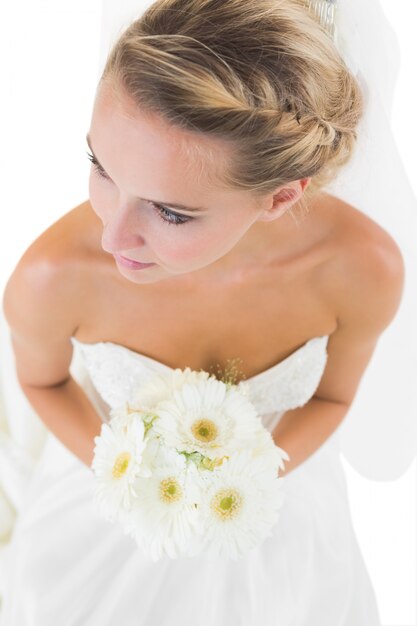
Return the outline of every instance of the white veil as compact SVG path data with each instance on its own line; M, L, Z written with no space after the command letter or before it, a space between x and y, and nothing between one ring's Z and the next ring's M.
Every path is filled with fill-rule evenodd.
M369 216L391 234L401 249L406 267L406 278L402 301L397 315L380 337L376 348L361 381L354 400L337 433L341 450L345 457L362 476L376 480L395 480L407 470L414 458L417 447L417 403L414 388L416 374L417 350L415 323L417 316L417 216L417 202L403 165L391 127L392 104L400 62L400 53L396 35L385 16L378 0L338 0L335 13L334 40L342 56L357 77L365 94L366 110L358 131L359 138L353 159L326 188L328 192L345 200ZM152 2L148 0L126 0L122 3L103 0L102 29L99 77L111 45L129 23L141 15ZM335 5L334 0L328 0L329 5Z
M417 403L414 388L417 372L417 346L415 324L417 313L417 201L410 184L398 150L391 126L393 98L400 65L400 51L396 36L377 0L339 0L336 16L335 42L344 59L357 77L365 93L366 111L359 128L359 138L355 157L326 189L331 193L348 201L377 222L395 239L403 254L406 270L405 284L402 301L396 316L380 337L375 351L362 379L354 401L340 429L340 446L344 455L356 470L365 477L377 480L393 480L399 478L412 463L417 450Z

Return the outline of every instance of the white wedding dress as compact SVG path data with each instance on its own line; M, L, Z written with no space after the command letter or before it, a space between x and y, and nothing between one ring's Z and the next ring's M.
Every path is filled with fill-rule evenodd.
M249 554L236 562L200 556L154 562L144 556L131 537L125 535L117 525L102 519L93 505L94 474L50 432L33 475L4 559L7 575L2 577L3 595L2 626L196 626L380 626L380 619L373 587L353 529L345 478L339 455L339 429L317 451L284 478L286 500L271 536ZM108 420L110 406L119 406L134 384L156 372L166 372L169 367L151 358L111 342L85 344L73 338L74 353L70 372L83 388L103 420ZM280 363L249 379L250 397L262 417L265 427L271 431L285 411L305 404L314 394L326 365L328 335L312 338Z

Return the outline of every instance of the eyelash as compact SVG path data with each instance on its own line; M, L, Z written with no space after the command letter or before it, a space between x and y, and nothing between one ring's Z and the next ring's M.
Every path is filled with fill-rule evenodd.
M176 225L180 225L192 220L194 218L182 216L172 212L162 205L152 202L148 203L155 209L158 216L163 220L165 224ZM87 152L87 156L94 166L98 174L105 179L110 180L98 162L93 155ZM174 218L172 219L166 219L168 218Z

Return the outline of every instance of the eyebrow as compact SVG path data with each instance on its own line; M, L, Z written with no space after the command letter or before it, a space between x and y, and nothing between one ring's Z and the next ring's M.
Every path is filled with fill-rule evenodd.
M191 207L181 204L162 201L154 200L143 198L138 197L138 199L157 204L161 204L171 208L173 208L189 212L193 212L206 211L205 207ZM91 139L88 132L86 138L87 143L94 157L101 169L105 171L94 152L91 143Z

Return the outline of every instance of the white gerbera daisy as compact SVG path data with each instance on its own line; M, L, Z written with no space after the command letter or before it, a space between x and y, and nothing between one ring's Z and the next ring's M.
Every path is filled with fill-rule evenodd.
M187 367L183 370L177 368L165 374L156 373L143 383L143 380L131 394L129 400L129 404L132 409L137 409L154 410L158 403L169 398L176 389L180 389L184 384L197 382L201 380L206 380L210 375L204 371L194 371Z
M278 478L274 467L269 460L259 456L253 458L249 450L246 449L235 453L212 472L207 472L206 491L204 499L199 509L204 527L204 543L202 548L205 554L216 557L228 557L235 560L260 543L268 536L272 534L272 527L277 522L285 494L282 488L282 478Z
M251 446L252 440L259 428L260 420L252 403L237 389L233 387L228 387L225 383L214 378L210 378L191 384L186 384L172 393L171 398L161 402L157 408L158 419L154 421L153 428L163 439L165 444L182 452L198 452L212 459L225 456L243 447Z
M126 533L131 535L142 549L154 562L164 556L176 558L188 547L197 543L201 528L201 523L197 508L197 504L201 501L202 493L197 469L193 463L187 464L183 455L164 447L160 447L154 471L150 478L138 478L135 483L138 496L129 518L124 520L122 524Z
M171 393L171 382L170 384L171 374L163 375L156 372L146 380L140 382L136 388L131 393L129 397L129 406L134 410L138 409L152 411L157 404L162 400L168 398Z
M143 455L148 442L144 439L144 424L140 417L131 416L130 422L118 423L117 417L113 418L109 424L103 423L100 435L94 438L95 445L94 456L91 467L96 476L94 499L104 517L111 521L118 519L125 511L130 509L135 495L133 483L137 476L149 476L151 472L143 461Z
M289 461L290 458L286 451L279 447L275 442L270 432L261 423L257 432L252 441L252 451L254 457L259 456L270 459L270 462L275 465L277 473L278 475L278 469L284 469L284 460Z
M210 374L204 370L196 371L198 370L193 370L187 367L182 370L178 368L172 372L172 377L171 381L172 389L179 389L185 384L193 384L198 382L207 380L210 376Z

